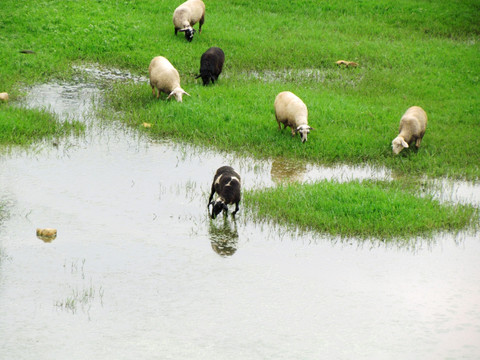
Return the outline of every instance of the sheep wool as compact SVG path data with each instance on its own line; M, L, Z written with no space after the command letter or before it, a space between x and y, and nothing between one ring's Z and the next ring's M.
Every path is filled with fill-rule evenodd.
M153 58L149 65L150 87L151 85L153 95L159 98L161 92L168 94L167 100L173 95L178 102L182 102L182 98L183 94L191 96L180 87L180 77L178 72L166 58L162 56L158 56Z
M297 132L300 133L302 143L307 142L307 136L313 128L308 125L308 112L307 107L301 99L290 91L279 92L274 101L275 114L279 129L281 130L281 124L284 124L284 130L287 126L291 128L292 133L292 137L296 135Z
M399 133L397 137L392 142L392 150L395 155L399 154L404 148L408 148L414 141L417 149L419 148L426 130L427 122L428 121L426 112L420 106L411 106L405 113L400 120Z

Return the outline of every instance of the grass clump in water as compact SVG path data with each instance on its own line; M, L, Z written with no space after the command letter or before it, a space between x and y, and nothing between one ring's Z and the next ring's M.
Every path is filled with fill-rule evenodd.
M0 106L0 145L22 145L27 146L41 139L47 139L66 136L72 133L78 134L84 131L85 125L77 121L67 122L59 122L54 115L44 110L33 110L7 106Z
M341 183L323 181L315 184L289 184L273 188L244 192L244 202L250 213L255 213L255 218L269 220L288 226L298 226L303 229L315 231L336 236L347 237L390 239L406 239L418 236L430 236L437 231L457 231L477 224L479 211L472 206L442 204L430 197L418 197L402 189L398 185L372 181Z

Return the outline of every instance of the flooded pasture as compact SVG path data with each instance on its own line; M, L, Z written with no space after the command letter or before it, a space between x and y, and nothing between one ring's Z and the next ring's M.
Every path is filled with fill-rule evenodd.
M9 215L0 222L0 358L11 359L294 359L442 359L453 358L474 359L480 357L480 242L476 233L441 234L432 239L415 239L401 244L333 238L254 221L246 217L242 204L236 221L220 217L213 221L208 218L207 201L214 172L220 165L231 164L242 176L244 188L271 186L283 181L392 179L389 170L342 166L330 168L272 161L261 161L165 141L153 141L134 130L115 123L102 123L93 117L93 101L101 99L101 91L94 82L44 84L30 90L22 106L47 108L65 118L77 118L89 124L85 136L38 145L30 151L18 150L0 156L0 199ZM477 183L434 181L432 189L439 200L480 205L480 188ZM57 228L57 237L48 242L36 237L36 228Z

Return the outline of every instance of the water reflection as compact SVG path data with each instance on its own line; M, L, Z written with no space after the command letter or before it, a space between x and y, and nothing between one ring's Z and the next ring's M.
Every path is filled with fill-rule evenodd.
M239 238L236 220L233 218L230 220L228 216L222 216L223 219L218 218L217 221L211 219L210 222L208 232L212 248L216 253L224 257L228 256L232 256L237 250L238 242L238 238Z
M273 160L271 167L271 176L272 180L276 183L289 182L303 182L305 175L307 171L307 164L302 161L298 161L282 159L277 159Z

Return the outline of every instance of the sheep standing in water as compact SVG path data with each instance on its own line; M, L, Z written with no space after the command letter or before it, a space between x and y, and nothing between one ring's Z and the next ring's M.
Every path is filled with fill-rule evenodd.
M395 155L399 154L404 148L408 148L414 141L417 149L418 149L425 133L428 119L425 111L421 107L413 106L408 109L402 117L400 121L399 134L392 142L392 150Z
M205 4L200 0L188 0L176 8L173 15L173 23L175 27L175 34L176 36L178 31L185 32L185 37L187 41L191 42L196 31L193 27L199 21L199 33L201 33L201 29L204 22L205 10Z
M228 205L235 204L235 210L232 214L233 218L239 209L239 203L241 199L241 179L239 174L230 166L221 166L215 173L211 189L211 193L208 202L208 206L212 205L212 211L211 216L214 220L223 210L226 216L228 213ZM216 192L218 194L218 198L213 201L213 197Z
M210 47L207 51L203 53L201 57L200 68L200 74L195 78L202 78L204 86L208 85L211 80L213 85L222 71L223 66L225 58L223 50L217 47Z
M302 143L306 142L308 133L314 129L308 125L308 112L307 107L301 99L290 91L279 92L274 101L275 114L279 129L281 130L281 124L284 124L284 130L288 125L291 129L292 133L292 137L296 135L297 132L300 133Z
M182 98L183 94L191 96L180 87L180 77L178 72L166 58L162 56L158 56L153 58L149 66L150 83L153 95L159 98L161 92L168 94L167 100L173 95L178 102L182 102Z

